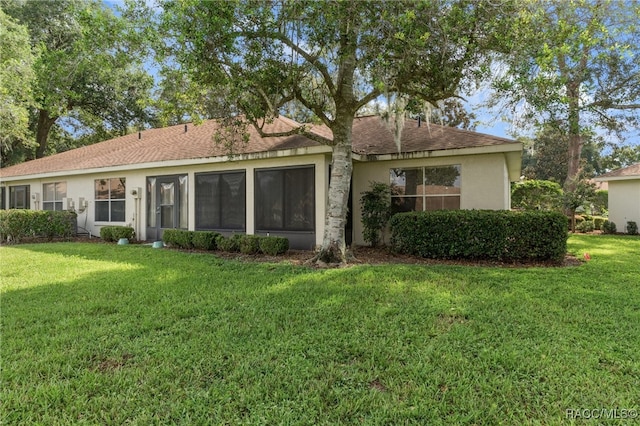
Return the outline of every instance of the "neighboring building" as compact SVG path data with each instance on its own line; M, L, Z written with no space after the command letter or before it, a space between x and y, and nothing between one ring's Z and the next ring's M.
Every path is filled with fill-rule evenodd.
M608 198L609 220L616 224L618 232L626 232L626 222L633 221L640 226L640 162L631 166L610 172L595 178L596 182L604 182L608 183Z
M196 126L190 124L148 130L1 169L0 178L3 205L9 208L29 208L39 210L74 209L78 214L78 228L97 236L101 227L107 225L133 226L140 240L160 240L164 229L216 230L224 234L239 233L288 236L292 248L310 249L322 243L332 148L301 135L262 139L254 128L248 128L249 138L245 143L239 134L233 144L216 121L210 120ZM438 125L407 121L402 136L402 152L398 152L391 132L380 117L368 116L355 119L353 130L353 176L347 232L347 241L363 245L359 198L373 181L397 184L393 201L399 210L468 209L510 209L510 183L520 178L522 144L511 140ZM294 121L280 117L264 129L270 132L284 132L298 126ZM331 131L323 126L311 126L310 130L320 136L331 138Z

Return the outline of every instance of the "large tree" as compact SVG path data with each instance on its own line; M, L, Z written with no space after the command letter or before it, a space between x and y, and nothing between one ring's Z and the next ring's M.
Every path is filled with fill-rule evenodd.
M617 132L618 136L639 124L640 98L640 6L637 0L618 1L614 0L553 0L543 2L529 1L521 8L518 43L508 56L503 57L503 76L494 80L499 100L508 99L521 123L540 127L543 122L554 123L566 142L567 158L567 175L564 188L572 190L580 173L580 161L585 135L600 129Z
M154 80L143 70L141 61L129 52L126 45L128 23L100 1L68 0L59 0L52 2L1 0L0 6L4 11L29 29L32 46L37 47L39 52L34 68L36 76L33 88L36 105L33 122L36 146L35 157L39 158L47 153L49 135L53 126L63 117L78 119L84 126L107 128L111 134L125 134L128 127L148 119L143 105L140 101L148 97Z
M29 120L29 109L35 105L32 88L35 77L33 66L36 57L31 48L27 28L9 17L0 8L0 141L1 161L2 165L10 164L19 159L19 153L30 147Z
M288 103L294 101L312 113L332 131L333 137L325 139L303 127L293 130L332 147L332 165L323 243L318 258L327 261L345 260L345 226L352 168L352 123L359 110L384 94L393 99L404 97L435 103L457 95L461 84L478 76L479 66L487 50L505 41L497 38L509 26L503 18L512 5L508 2L480 2L461 0L441 0L377 2L347 1L257 1L209 2L190 0L171 0L162 3L162 39L166 44L163 50L194 82L225 94L224 99L235 122L240 116L261 132L264 121L276 116Z

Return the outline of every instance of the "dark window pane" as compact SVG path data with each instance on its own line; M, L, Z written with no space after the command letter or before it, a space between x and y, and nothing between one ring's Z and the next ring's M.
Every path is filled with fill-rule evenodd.
M393 213L407 212L414 211L422 211L422 197L392 197L392 209Z
M444 197L443 198L443 208L445 209L452 210L456 210L460 209L460 197L458 196L446 196Z
M111 201L111 221L120 222L124 222L125 220L125 201Z
M109 221L109 202L107 201L96 201L95 204L95 220L98 221Z
M50 202L43 202L43 210L51 211L54 210L54 203Z

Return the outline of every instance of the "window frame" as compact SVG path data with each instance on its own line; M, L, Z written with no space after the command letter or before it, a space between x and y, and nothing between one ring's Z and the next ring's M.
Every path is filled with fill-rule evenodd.
M389 168L389 178L392 189L392 193L391 197L392 207L399 211L424 211L447 210L459 210L461 207L462 184L461 180L462 174L462 168L461 164L451 164L447 165L425 166ZM444 185L433 185L427 184L427 170L451 168L456 167L458 174L451 188L458 188L458 193L440 192L432 192L428 191L428 187L440 187ZM418 185L423 192L410 195L402 194L394 195L394 181L394 176L398 176L395 170L420 170L422 183ZM398 204L394 203L394 200L414 199L421 202L421 209L409 209L397 208ZM457 198L456 208L445 208L446 202ZM437 201L440 205L440 208L433 209L427 207Z
M126 201L127 195L126 191L127 187L126 181L126 177L113 177L111 178L102 178L94 180L94 219L96 223L122 223L126 222ZM122 198L112 198L112 186L111 181L114 180L118 181L123 185ZM102 181L106 181L107 193L107 198L98 198L97 189L97 184ZM98 206L107 204L108 219L98 218L99 210ZM122 214L122 220L118 220L119 218L114 219L114 206L121 204L123 205Z
M42 190L43 194L42 199L42 210L60 211L64 211L64 200L67 196L67 185L66 181L59 181L55 182L48 182L42 184ZM45 188L49 185L53 185L53 194L54 196L53 200L47 200L47 191ZM58 186L62 186L60 185L64 185L64 192L58 190ZM46 208L48 205L52 205L54 207L52 209ZM59 191L62 194L58 200Z
M194 196L195 202L195 230L201 230L239 231L243 232L246 231L247 210L247 183L246 179L247 173L247 169L235 169L233 170L213 171L207 172L195 173L194 178L194 186L195 192ZM242 175L243 185L241 182L242 188L242 224L240 227L227 225L224 221L223 209L227 206L229 200L223 199L224 195L221 187L224 175ZM199 210L204 207L201 203L203 203L199 187L199 178L207 177L209 176L218 176L217 187L218 200L213 200L213 207L218 209L218 221L213 227L209 226L201 226Z

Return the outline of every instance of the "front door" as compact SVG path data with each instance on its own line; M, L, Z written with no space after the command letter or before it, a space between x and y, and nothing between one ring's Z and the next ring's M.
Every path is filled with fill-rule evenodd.
M174 175L170 176L147 177L147 198L148 202L147 229L147 239L156 241L162 239L162 234L165 229L188 229L187 212L187 175Z

